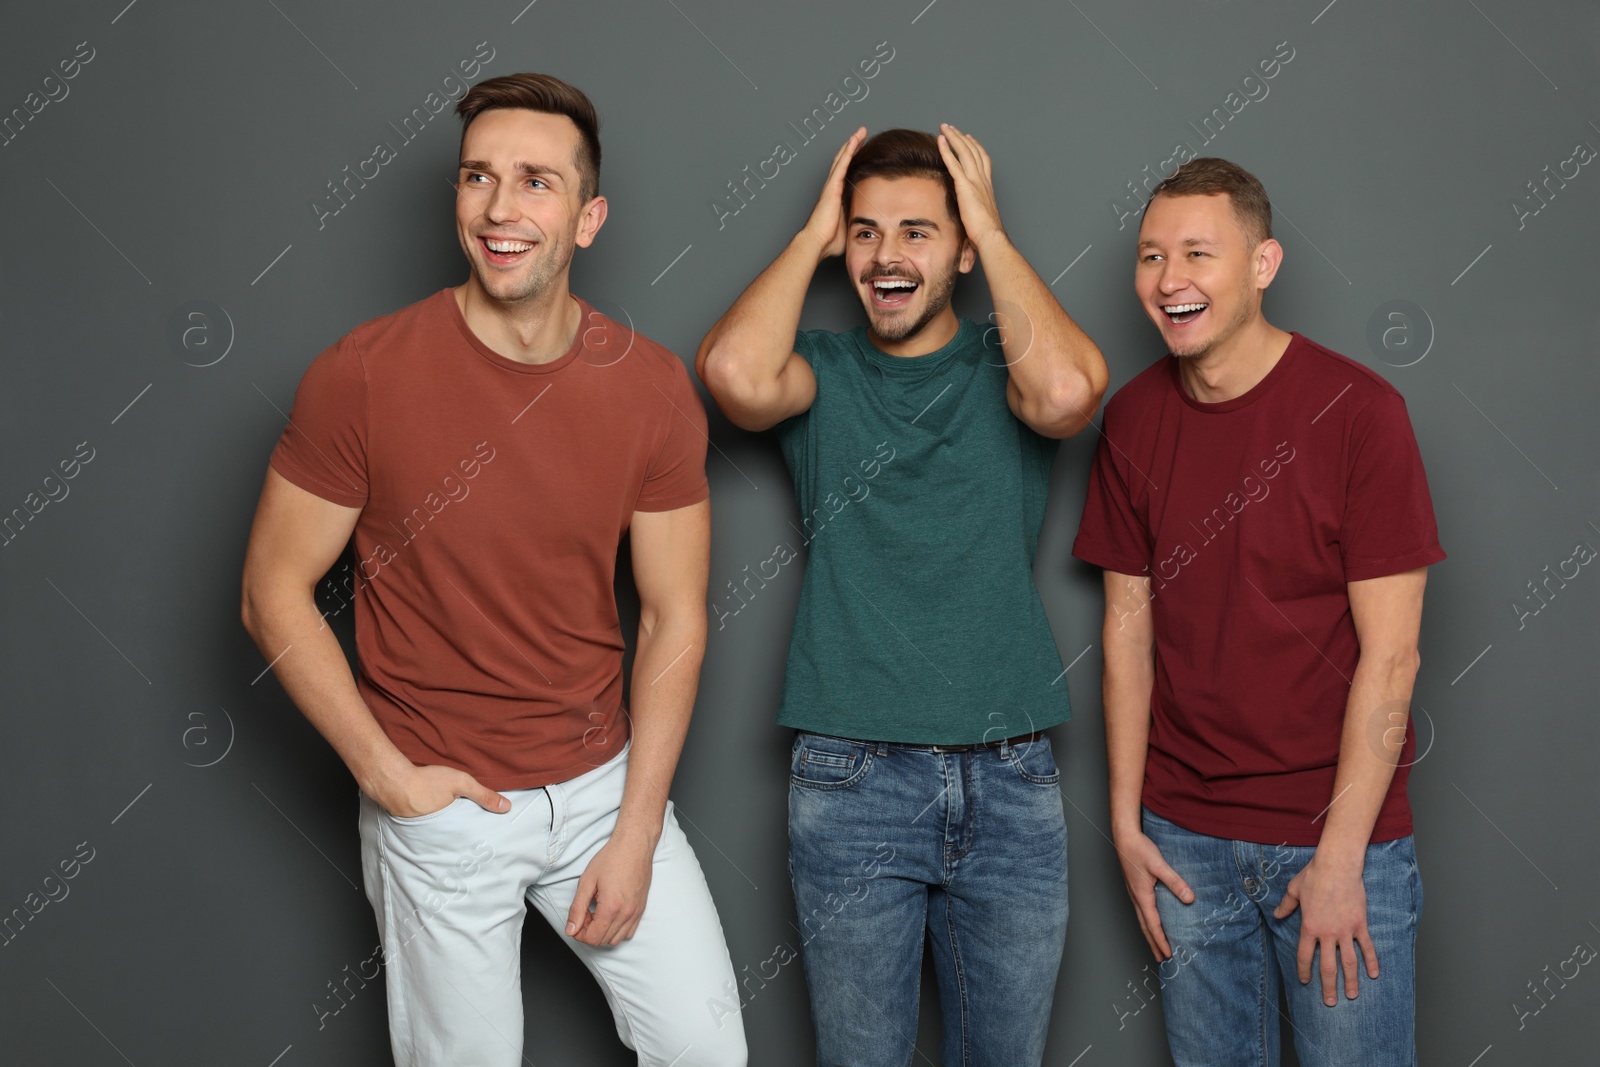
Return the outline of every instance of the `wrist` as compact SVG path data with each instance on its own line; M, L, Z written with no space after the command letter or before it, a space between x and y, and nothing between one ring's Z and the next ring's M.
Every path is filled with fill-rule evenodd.
M1337 875L1360 877L1364 869L1365 845L1329 841L1325 839L1316 848L1312 861L1321 869Z
M352 767L352 772L360 789L370 797L381 802L403 783L408 774L416 769L415 765L396 749L389 753L378 755L364 762L358 767Z
M1009 238L1002 226L996 225L980 232L968 231L968 239L977 250L980 258L991 255L1002 248L1010 246Z
M790 248L798 254L814 264L819 265L830 256L831 235L819 235L808 226L797 233L790 243Z

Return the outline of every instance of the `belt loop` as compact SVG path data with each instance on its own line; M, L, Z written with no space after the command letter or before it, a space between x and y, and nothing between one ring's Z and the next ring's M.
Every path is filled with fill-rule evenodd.
M889 746L887 742L879 741L876 745L876 754L881 757L887 756L888 754Z
M999 758L1003 761L1011 759L1011 753L1010 738L1002 740L998 746Z

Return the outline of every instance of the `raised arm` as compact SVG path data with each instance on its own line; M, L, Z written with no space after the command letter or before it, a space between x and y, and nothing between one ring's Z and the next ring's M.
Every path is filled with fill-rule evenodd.
M1108 756L1112 838L1145 940L1159 961L1172 955L1156 906L1154 887L1158 879L1185 903L1192 902L1193 893L1142 829L1142 791L1148 747L1154 677L1154 636L1151 579L1108 571L1104 573L1106 609L1103 630L1103 708Z
M1369 979L1379 978L1379 963L1368 930L1363 870L1366 850L1399 759L1406 732L1411 697L1420 662L1418 644L1427 568L1346 584L1360 654L1347 701L1333 791L1320 840L1312 859L1290 882L1275 914L1281 918L1301 909L1301 930L1297 958L1299 981L1310 982L1312 957L1320 944L1320 974L1325 1004L1337 1003L1337 964L1342 960L1347 998L1354 999L1358 992L1356 949L1360 950Z
M441 809L461 795L492 811L508 810L509 802L459 769L440 766L417 767L387 738L360 696L342 648L315 607L314 588L348 543L361 511L331 503L295 485L270 469L257 508L246 554L241 609L244 624L292 701L339 754L363 791L393 815L411 817Z
M645 906L656 845L661 834L668 795L694 706L707 635L706 598L709 566L710 502L663 512L634 512L631 524L631 549L634 578L640 602L640 621L631 682L631 745L622 801L613 835L584 871L568 916L567 935L591 945L614 945L634 935Z
M809 365L792 349L807 290L818 265L825 259L842 253L845 237L843 198L845 174L850 160L867 135L864 127L857 130L836 155L822 193L805 227L792 239L781 254L747 288L699 344L695 368L721 410L735 424L746 430L763 430L810 408L817 386Z
M1108 370L1100 350L1059 304L1047 286L1010 241L1000 221L992 180L990 158L977 140L948 124L943 124L938 147L955 183L961 218L968 240L975 246L988 281L1009 373L1007 396L1012 412L1039 434L1053 438L1071 437L1090 424L1109 382Z

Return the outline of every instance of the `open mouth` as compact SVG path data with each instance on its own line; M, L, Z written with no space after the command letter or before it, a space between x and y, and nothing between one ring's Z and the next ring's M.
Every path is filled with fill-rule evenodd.
M1168 305L1162 306L1161 310L1168 316L1170 322L1175 326L1186 325L1198 318L1208 307L1208 303L1188 303L1186 304Z
M486 260L495 265L513 265L529 254L534 247L533 243L515 240L480 237L479 242L485 253Z
M901 278L877 278L870 282L873 306L882 309L894 309L906 307L919 286L917 282Z

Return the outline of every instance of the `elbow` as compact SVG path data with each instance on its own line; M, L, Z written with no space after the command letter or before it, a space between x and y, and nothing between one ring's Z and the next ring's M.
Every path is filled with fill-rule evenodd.
M1092 423L1105 387L1084 376L1075 374L1063 376L1049 386L1037 407L1034 419L1028 421L1043 436L1062 439L1076 435Z
M746 373L735 356L712 347L701 359L701 378L720 411L736 426L747 431L767 430L774 422L761 416L765 406L770 403L770 390L764 389Z

